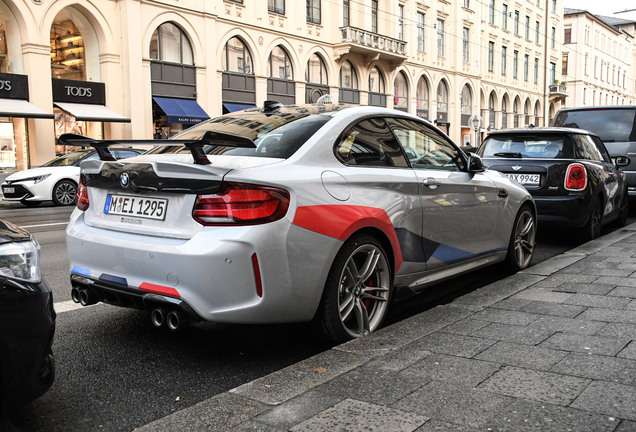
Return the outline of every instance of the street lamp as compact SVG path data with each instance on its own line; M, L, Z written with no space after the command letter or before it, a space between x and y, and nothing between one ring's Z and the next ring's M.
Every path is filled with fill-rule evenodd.
M475 143L477 144L474 146L478 148L480 144L479 139L480 139L479 134L479 129L481 125L482 120L480 116L476 114L470 117L469 121L473 128L475 132Z

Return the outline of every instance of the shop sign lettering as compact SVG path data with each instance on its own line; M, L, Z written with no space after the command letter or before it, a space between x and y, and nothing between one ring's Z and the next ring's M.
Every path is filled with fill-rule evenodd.
M12 84L10 80L0 80L0 90L7 91L11 91L12 89Z
M86 87L65 86L65 88L67 96L81 97L85 97L89 98L92 97L92 89L87 87Z

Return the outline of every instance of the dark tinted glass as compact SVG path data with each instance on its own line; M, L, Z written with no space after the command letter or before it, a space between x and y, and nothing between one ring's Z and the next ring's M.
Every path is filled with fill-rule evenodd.
M352 165L381 166L390 166L407 167L408 163L395 137L384 120L380 118L363 120L347 130L336 146L336 153L341 160L347 164Z
M578 128L591 131L599 136L605 143L610 142L619 142L636 141L636 109L593 108L588 110L562 111L558 113L553 126Z
M480 148L478 153L483 157L501 157L508 158L512 157L525 158L573 158L571 140L565 136L561 135L523 135L515 134L513 135L497 135L487 138Z

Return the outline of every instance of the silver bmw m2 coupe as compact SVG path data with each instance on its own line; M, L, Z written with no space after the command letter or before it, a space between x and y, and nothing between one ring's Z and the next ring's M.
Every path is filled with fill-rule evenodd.
M500 261L516 272L531 263L535 244L536 208L528 190L497 172L484 170L478 155L467 155L434 125L413 115L384 108L338 105L285 106L268 100L263 106L217 117L197 125L168 140L161 141L144 155L116 161L107 148L111 143L144 144L137 141L97 141L77 135L61 135L61 143L95 146L101 159L83 162L76 209L66 230L73 300L85 305L100 302L150 311L152 324L176 330L188 321L253 324L314 321L320 331L336 344L379 329L395 294L414 294L435 283Z

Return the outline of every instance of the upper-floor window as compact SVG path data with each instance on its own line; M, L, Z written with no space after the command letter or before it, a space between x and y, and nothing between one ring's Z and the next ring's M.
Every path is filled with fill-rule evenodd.
M525 54L524 59L524 81L526 81L527 82L529 78L529 55L527 54Z
M488 44L488 72L493 72L494 70L494 42L490 41Z
M489 23L494 25L495 15L495 0L490 0L489 7Z
M502 76L506 76L507 72L507 48L506 46L502 46L501 66L501 72Z
M525 39L529 40L530 38L530 17L526 15L525 20Z
M564 29L564 44L570 44L571 42L571 37L572 31L571 27L569 27Z
M551 10L554 14L556 12L557 2L557 0L552 0L552 6Z
M534 60L534 84L538 84L539 66L539 60L540 59L536 58Z
M222 67L224 71L240 73L252 75L253 73L251 54L241 39L237 37L233 37L224 45L222 56Z
M540 23L541 22L537 21L535 23L535 43L538 44L539 44L540 36Z
M518 52L519 51L515 50L513 52L513 79L517 79L518 77Z
M172 23L168 22L159 26L153 33L150 44L150 59L175 63L192 65L194 64L192 47L187 36L179 27Z
M520 15L518 10L515 10L515 14L514 29L514 33L518 35L519 35L519 23Z
M343 26L348 27L346 26L350 26L350 0L343 0Z
M445 56L444 49L444 20L438 18L436 26L437 34L437 56L439 57L443 57Z
M463 7L469 9L470 9L470 0L463 0Z
M419 52L425 52L425 14L421 12L417 12L417 48Z
M555 43L556 29L557 28L553 27L551 29L551 38L550 45L551 43L551 48L555 48Z
M465 63L469 63L470 61L470 29L467 27L463 27L463 62Z
M285 14L285 0L268 0L268 11L271 12L283 15Z
M508 5L506 4L505 3L502 7L502 28L505 30L507 30L508 22Z
M321 22L321 0L306 0L307 16L307 22L318 24L322 23Z
M398 9L398 39L400 40L404 40L404 6L399 4Z
M371 16L372 32L374 33L378 33L378 0L372 0L371 5Z

